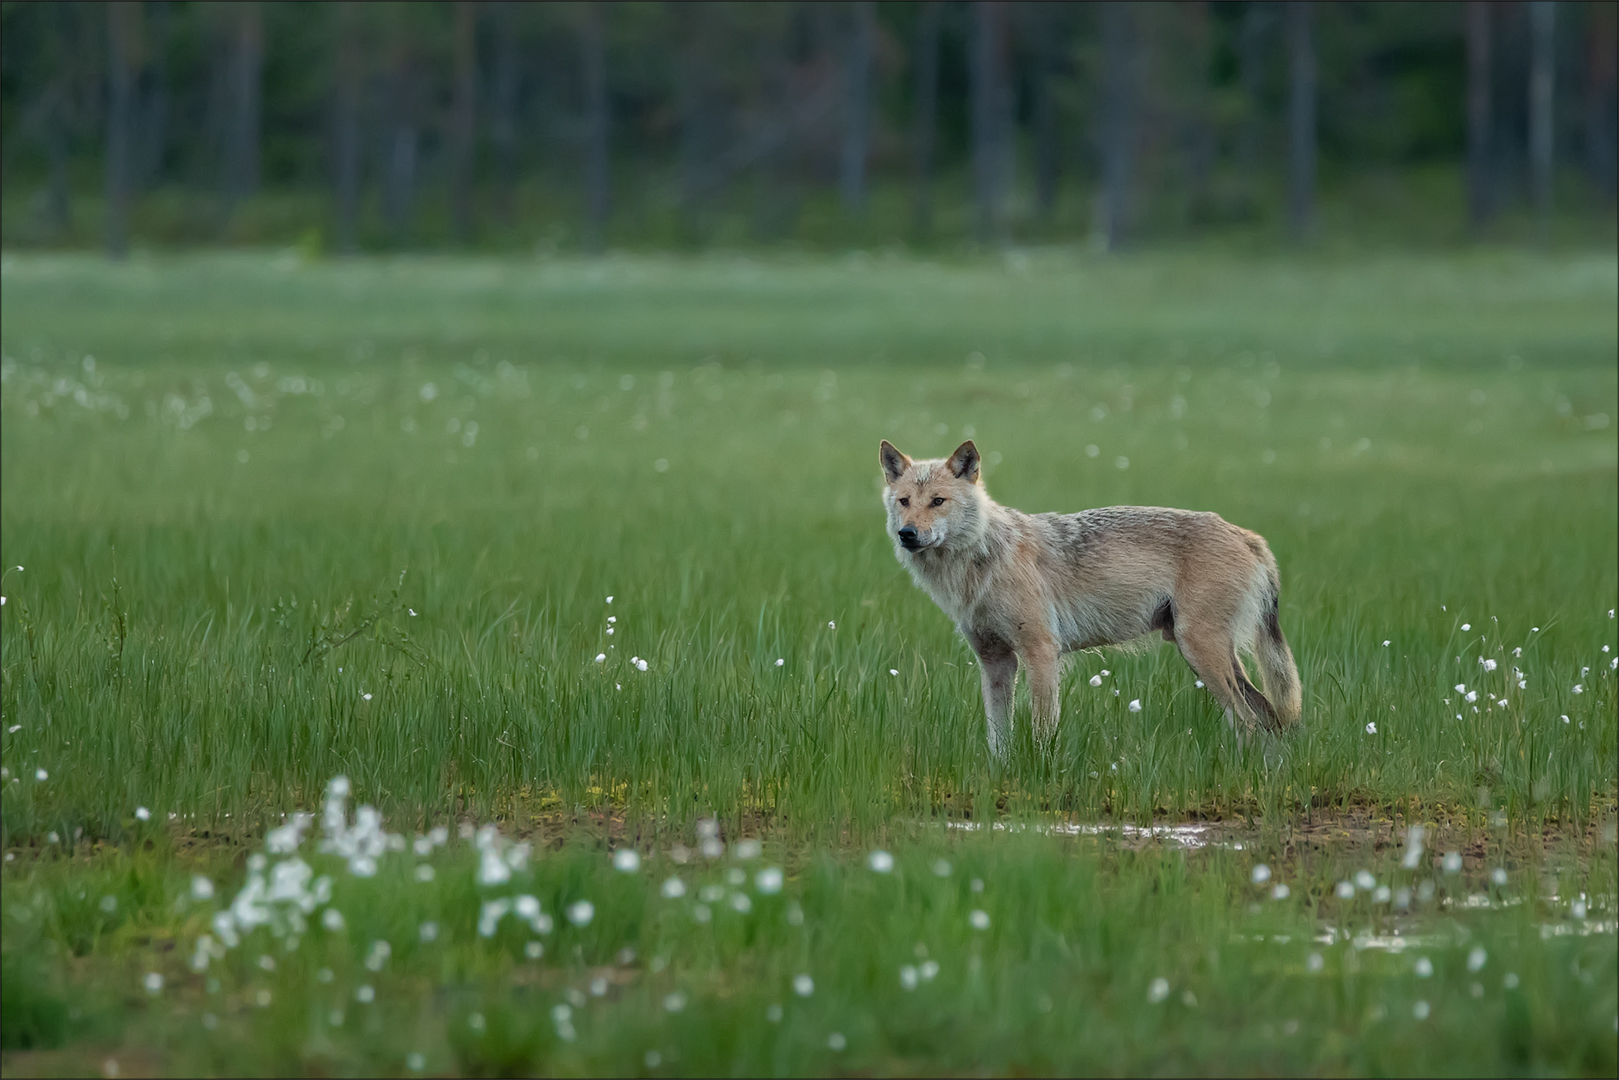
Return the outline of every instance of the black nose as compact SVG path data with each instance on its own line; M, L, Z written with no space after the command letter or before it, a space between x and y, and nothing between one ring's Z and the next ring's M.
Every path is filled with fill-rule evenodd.
M909 545L914 543L917 538L917 531L915 527L910 525L906 525L898 531L898 536L902 543Z

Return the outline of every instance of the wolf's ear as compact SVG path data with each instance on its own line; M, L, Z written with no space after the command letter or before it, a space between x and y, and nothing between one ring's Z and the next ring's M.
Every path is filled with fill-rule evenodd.
M980 468L980 455L973 441L969 440L961 444L949 458L947 464L951 474L972 484L978 481Z
M881 442L879 455L886 482L892 485L911 465L913 461L885 439Z

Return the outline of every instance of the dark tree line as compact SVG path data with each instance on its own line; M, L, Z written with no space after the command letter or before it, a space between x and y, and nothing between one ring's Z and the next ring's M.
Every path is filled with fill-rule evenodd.
M593 250L616 236L644 243L702 243L736 233L767 241L832 227L849 236L971 236L990 245L1081 228L1110 249L1138 235L1277 216L1302 240L1316 229L1318 189L1375 173L1453 168L1474 230L1516 206L1549 223L1562 176L1583 176L1587 204L1611 212L1615 193L1615 5L1608 3L1373 4L920 2L916 3L156 3L5 3L0 97L7 242L65 240L81 215L94 215L114 255L138 228L181 239L252 238L274 228L319 229L340 249L433 242L471 244L548 234Z

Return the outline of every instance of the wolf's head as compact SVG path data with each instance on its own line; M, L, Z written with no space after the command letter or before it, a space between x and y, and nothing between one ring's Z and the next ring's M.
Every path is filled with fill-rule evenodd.
M890 537L895 541L897 551L913 553L974 548L982 541L987 495L981 482L979 453L971 440L964 442L946 459L914 461L884 439L880 447L880 461L886 482L884 497Z

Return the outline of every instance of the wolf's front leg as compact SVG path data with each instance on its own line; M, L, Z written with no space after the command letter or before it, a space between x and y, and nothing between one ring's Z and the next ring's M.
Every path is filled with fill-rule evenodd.
M1060 687L1061 655L1055 641L1042 640L1025 643L1023 659L1027 667L1033 707L1034 720L1032 729L1037 747L1043 751L1049 751L1053 746L1060 716Z
M988 743L991 756L1003 762L1009 753L1011 708L1018 663L1017 655L1007 642L974 640L972 644L980 659L983 693L988 731Z

